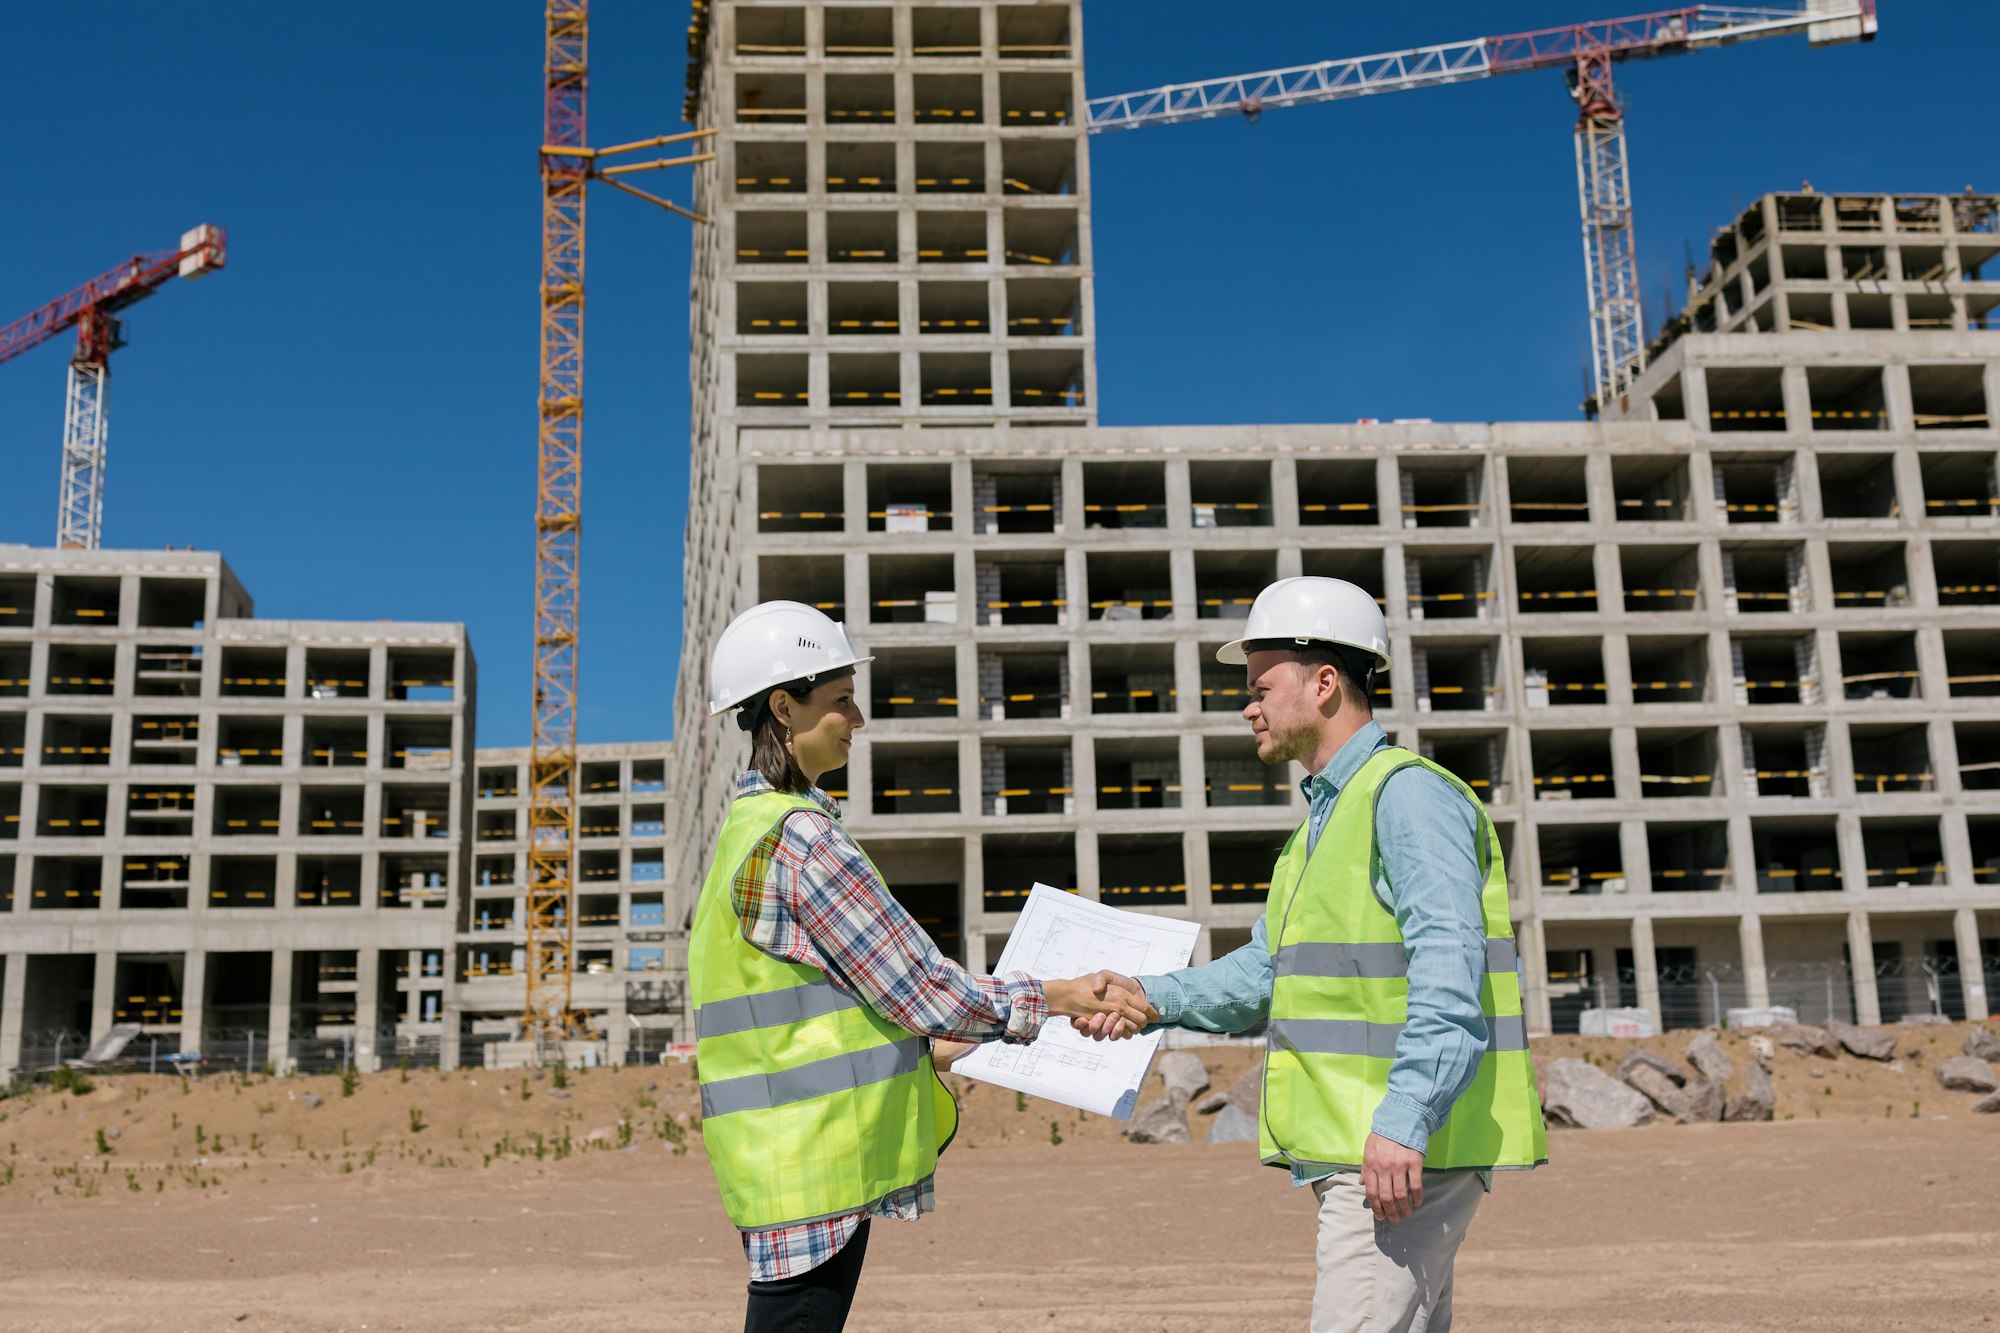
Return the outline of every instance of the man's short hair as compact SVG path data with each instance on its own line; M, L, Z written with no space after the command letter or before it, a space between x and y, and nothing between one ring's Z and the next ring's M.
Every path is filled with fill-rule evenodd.
M1319 640L1301 642L1287 637L1247 641L1243 646L1246 656L1259 652L1272 651L1286 653L1296 662L1306 667L1334 666L1338 672L1343 693L1348 702L1372 713L1374 657L1363 650Z

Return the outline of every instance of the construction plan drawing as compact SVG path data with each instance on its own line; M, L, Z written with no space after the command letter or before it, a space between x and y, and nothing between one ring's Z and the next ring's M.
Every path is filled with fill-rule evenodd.
M1200 928L1198 923L1116 909L1037 883L994 969L1000 973L1021 971L1041 980L1067 979L1105 968L1129 976L1167 972L1186 966ZM1033 1044L987 1043L961 1057L951 1068L956 1073L1094 1113L1129 1118L1163 1034L1159 1032L1123 1040L1094 1041L1077 1033L1066 1018L1050 1018Z

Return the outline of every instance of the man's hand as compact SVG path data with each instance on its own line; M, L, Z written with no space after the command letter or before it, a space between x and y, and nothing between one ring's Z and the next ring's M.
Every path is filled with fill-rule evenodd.
M1364 1148L1361 1178L1366 1197L1376 1221L1399 1222L1408 1219L1421 1204L1424 1154L1371 1132Z
M943 1038L933 1037L931 1041L931 1054L934 1067L939 1071L947 1070L959 1058L972 1050L976 1049L977 1043L961 1042Z
M1121 1038L1135 1035L1158 1013L1150 1010L1137 983L1122 985L1116 974L1099 973L1067 980L1055 980L1042 983L1050 1013L1070 1018L1077 1030L1099 1039L1106 1037Z
M1145 1025L1158 1022L1160 1015L1147 999L1143 986L1133 978L1108 970L1102 970L1078 980L1088 982L1094 994L1103 996L1114 990L1121 990L1133 999L1143 1014L1144 1023L1134 1024L1128 1016L1122 1019L1108 1015L1098 1015L1073 1021L1073 1026L1079 1033L1095 1040L1120 1039L1136 1035Z

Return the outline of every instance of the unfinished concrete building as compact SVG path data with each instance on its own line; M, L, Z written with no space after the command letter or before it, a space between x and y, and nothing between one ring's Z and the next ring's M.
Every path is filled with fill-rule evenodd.
M687 608L672 771L669 922L684 929L744 744L705 712L706 652L729 617L758 600L783 596L822 605L876 655L858 682L869 720L846 771L827 779L894 890L954 957L987 966L1037 879L1116 904L1202 919L1201 959L1246 940L1279 842L1305 811L1290 774L1260 768L1237 715L1243 682L1211 659L1265 582L1298 572L1351 578L1382 598L1397 659L1377 714L1394 738L1449 765L1484 793L1507 848L1533 1024L1572 1030L1583 1007L1639 1004L1669 1023L1720 1022L1729 1008L1777 1003L1812 1016L1984 1015L2000 957L2000 710L1996 501L1995 201L1985 196L1771 196L1717 241L1716 265L1630 395L1590 423L1123 429L1094 427L1087 142L1074 123L1081 71L1077 5L985 3L733 4L702 14L692 38L691 116L719 126L718 161L698 175L699 237ZM1013 392L1017 367L1061 356L1060 402ZM1057 335L1024 300L1053 280L1068 324ZM1059 253L1008 239L1066 214ZM985 327L944 323L944 285L967 296ZM985 385L941 378L944 363L987 372Z

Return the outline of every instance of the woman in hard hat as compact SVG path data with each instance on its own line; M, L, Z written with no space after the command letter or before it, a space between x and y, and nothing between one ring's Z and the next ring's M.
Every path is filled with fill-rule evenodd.
M705 1142L730 1219L741 1229L751 1273L745 1330L841 1328L851 1302L873 1216L912 1220L934 1207L933 1167L956 1127L955 1103L934 1070L929 1038L1032 1042L1046 1017L1105 1015L1129 1035L1148 1017L1120 987L1093 995L1089 979L1040 982L1021 974L975 976L947 958L893 896L816 781L846 765L853 732L865 724L854 697L854 668L863 661L840 624L801 602L777 601L757 605L730 622L711 658L711 716L735 709L737 725L751 736L750 768L739 778L697 906L688 956Z

